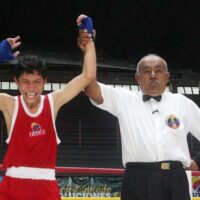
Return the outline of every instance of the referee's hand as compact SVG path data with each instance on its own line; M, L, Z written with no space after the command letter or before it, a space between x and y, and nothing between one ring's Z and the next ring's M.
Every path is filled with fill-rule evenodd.
M191 160L191 165L190 166L187 170L195 171L199 171L199 168L197 163L193 160Z

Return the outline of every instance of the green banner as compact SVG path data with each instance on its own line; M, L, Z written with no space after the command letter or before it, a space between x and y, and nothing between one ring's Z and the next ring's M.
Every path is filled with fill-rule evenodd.
M118 197L120 196L121 184L121 179L123 178L116 176L67 176L65 177L57 177L57 180L60 187L60 191L62 196L65 197Z

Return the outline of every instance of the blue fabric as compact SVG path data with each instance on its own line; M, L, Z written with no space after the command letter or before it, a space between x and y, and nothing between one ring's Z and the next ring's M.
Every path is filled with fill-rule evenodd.
M0 62L8 61L14 59L14 57L12 53L12 49L8 41L7 40L3 40L0 44Z
M91 18L89 17L87 17L82 20L80 26L79 24L79 29L87 29L88 33L93 34L93 23Z

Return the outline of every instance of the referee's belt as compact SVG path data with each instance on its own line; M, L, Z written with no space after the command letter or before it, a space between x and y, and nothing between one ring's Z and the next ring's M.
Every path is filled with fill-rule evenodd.
M126 169L146 169L163 170L168 170L180 168L183 168L183 164L179 161L162 161L160 162L130 162L126 163Z

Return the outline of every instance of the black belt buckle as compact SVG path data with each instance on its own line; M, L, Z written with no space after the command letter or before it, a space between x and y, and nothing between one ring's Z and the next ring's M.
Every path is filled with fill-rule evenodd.
M161 170L170 170L170 163L166 162L161 163L161 167L160 165Z

